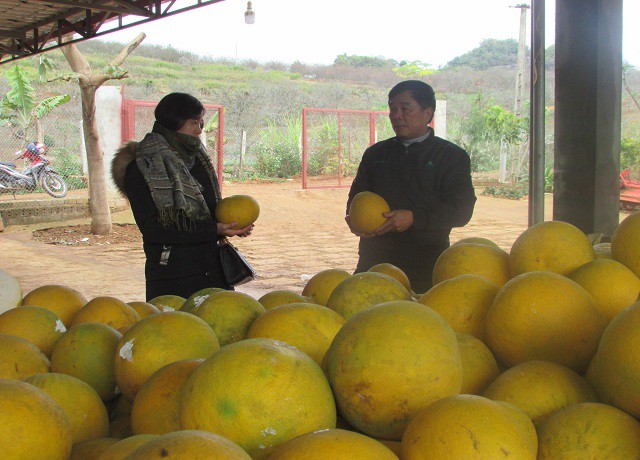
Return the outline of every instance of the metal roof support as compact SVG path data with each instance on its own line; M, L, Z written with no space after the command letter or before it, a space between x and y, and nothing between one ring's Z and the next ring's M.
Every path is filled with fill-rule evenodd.
M544 221L545 166L545 36L545 0L532 0L531 29L531 47L530 122L529 190L529 201L528 224L531 226Z

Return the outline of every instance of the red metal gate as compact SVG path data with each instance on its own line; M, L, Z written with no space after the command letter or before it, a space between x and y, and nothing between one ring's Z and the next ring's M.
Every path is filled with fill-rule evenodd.
M349 187L354 176L364 150L381 138L391 137L393 133L388 118L388 111L347 110L318 108L303 108L302 113L302 189L315 188Z
M140 139L147 133L151 131L155 120L154 111L158 101L139 100L127 99L122 99L122 115L121 136L122 144L132 139ZM209 142L207 142L207 146L210 153L215 152L215 161L219 183L222 188L223 180L223 164L224 144L223 140L224 128L224 107L219 105L207 104L203 104L208 113L204 115L210 117L212 111L218 114L218 127L213 136L206 136L207 141L213 141L215 147L209 148Z

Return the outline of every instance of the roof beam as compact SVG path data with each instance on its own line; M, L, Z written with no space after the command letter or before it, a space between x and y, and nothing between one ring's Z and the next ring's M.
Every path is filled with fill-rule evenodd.
M99 2L79 1L67 0L30 0L37 3L67 6L74 8L107 12L119 14L128 14L146 17L152 17L153 13L145 8L139 7L131 1L123 0L115 2L119 6L111 6Z

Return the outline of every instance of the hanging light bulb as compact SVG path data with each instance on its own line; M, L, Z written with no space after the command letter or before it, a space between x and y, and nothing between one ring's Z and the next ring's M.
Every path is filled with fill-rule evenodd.
M247 9L245 13L244 12L245 18L245 23L248 24L254 24L255 22L255 14L253 10L252 9L252 2L248 0L247 5Z

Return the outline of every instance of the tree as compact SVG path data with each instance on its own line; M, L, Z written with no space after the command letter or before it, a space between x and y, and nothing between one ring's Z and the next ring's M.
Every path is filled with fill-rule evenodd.
M462 55L455 58L448 63L446 67L468 67L478 70L485 70L491 67L498 66L512 66L517 60L518 46L518 42L513 39L497 40L499 39L486 39L481 42L480 46Z
M528 126L528 122L527 118L521 117L516 117L513 113L502 107L497 105L493 105L486 110L485 115L488 139L489 138L500 143L500 182L507 182L506 171L506 162L510 151L510 147L517 144L522 140ZM518 177L522 163L519 158L512 158L512 164L510 181L514 181Z
M43 143L44 135L40 121L57 107L69 101L71 97L67 94L51 96L39 102L35 102L36 96L35 91L26 72L20 66L16 65L6 72L7 81L11 89L0 101L0 119L8 122L15 135L24 142L30 142L29 128L36 124L36 139Z
M100 71L94 73L89 63L74 44L68 44L62 47L61 50L73 72L73 76L64 79L76 78L80 87L82 107L83 131L87 155L87 162L89 181L89 203L91 219L91 230L94 235L105 235L111 233L112 225L107 193L106 172L104 162L104 153L100 145L95 113L95 95L98 88L107 81L114 79L122 79L127 77L127 72L120 67L126 59L146 37L142 32L118 54L109 64Z
M403 78L415 78L419 77L422 79L425 75L429 75L435 73L435 70L431 69L428 64L421 61L417 61L404 62L397 66L393 68L393 71L399 76Z

